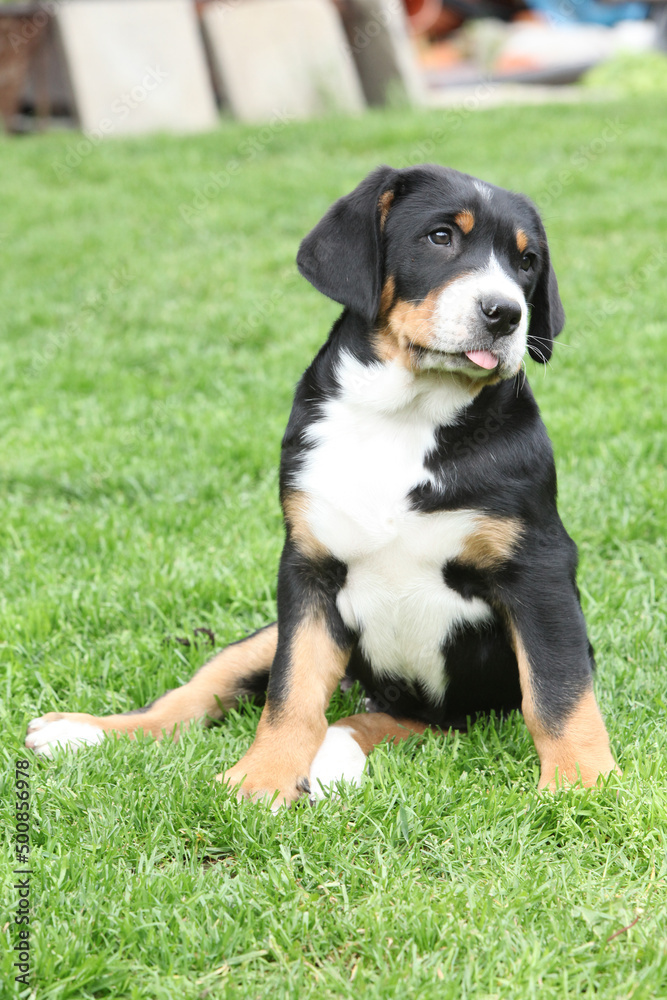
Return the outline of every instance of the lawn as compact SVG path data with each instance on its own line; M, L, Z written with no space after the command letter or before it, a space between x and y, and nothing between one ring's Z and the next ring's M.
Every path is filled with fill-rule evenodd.
M0 630L3 842L2 997L153 1000L235 997L421 997L492 1000L597 996L610 1000L667 997L667 700L664 669L665 483L663 430L667 318L667 138L662 100L484 111L374 113L362 119L254 128L225 124L216 134L87 144L73 133L0 140L0 364L1 544ZM486 721L449 740L433 735L373 754L363 786L313 809L303 805L273 817L265 807L234 803L212 777L249 745L259 712L250 705L211 731L195 727L177 744L117 740L48 762L21 749L27 720L48 710L124 711L184 682L211 652L201 628L213 629L218 647L275 618L275 574L281 543L276 466L293 387L338 311L297 276L294 261L298 241L330 204L380 161L404 166L428 158L529 193L543 209L569 320L548 369L529 363L529 374L556 448L562 518L581 549L580 587L599 666L596 689L623 774L593 792L536 793L537 757L521 716ZM31 759L31 988L15 984L14 794L15 760ZM355 693L334 699L331 719L356 710Z

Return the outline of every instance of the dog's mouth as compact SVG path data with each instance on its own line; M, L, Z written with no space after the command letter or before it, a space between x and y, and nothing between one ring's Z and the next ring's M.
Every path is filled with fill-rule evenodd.
M465 351L464 354L467 359L472 362L475 366L488 371L494 370L499 365L499 358L494 354L487 350L480 350L476 351Z
M478 377L482 377L494 374L499 375L505 375L504 367L499 356L490 351L485 349L456 352L443 351L436 348L410 343L410 349L419 367L424 368L439 368L450 371L459 371Z

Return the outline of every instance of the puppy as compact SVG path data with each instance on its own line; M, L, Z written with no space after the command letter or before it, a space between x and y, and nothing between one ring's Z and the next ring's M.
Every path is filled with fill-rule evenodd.
M578 780L588 787L616 768L592 686L594 664L575 579L578 554L557 513L555 467L550 442L522 368L525 351L536 361L546 363L565 319L544 229L535 207L523 197L446 168L428 165L400 170L378 167L350 194L338 200L300 245L298 269L319 291L345 306L327 339L298 384L282 447L280 491L286 538L278 572L278 622L221 651L187 683L138 712L106 717L52 713L32 722L25 744L46 755L55 746L97 742L109 731L177 735L181 724L218 718L245 696L266 698L255 741L243 758L221 777L242 796L287 804L342 777L358 780L373 746L433 727L445 730L481 713L521 709L541 762L540 788ZM334 689L344 678L361 682L372 710L327 726L325 712Z

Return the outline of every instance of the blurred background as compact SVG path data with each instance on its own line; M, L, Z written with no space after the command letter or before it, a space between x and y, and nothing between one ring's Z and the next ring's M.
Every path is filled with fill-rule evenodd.
M213 128L220 113L243 121L272 122L277 112L301 119L336 110L357 114L369 105L445 106L473 102L483 95L486 102L577 100L581 93L575 82L592 80L604 88L627 84L640 89L667 79L661 54L667 47L667 3L663 0L305 0L46 0L34 3L0 3L0 110L6 130L16 132L53 128L80 128L93 138L164 130L197 131ZM493 94L484 93L483 86L493 86Z

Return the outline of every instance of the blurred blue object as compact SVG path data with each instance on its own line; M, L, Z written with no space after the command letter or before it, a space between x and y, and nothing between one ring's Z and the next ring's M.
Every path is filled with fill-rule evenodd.
M597 24L610 27L623 20L644 20L648 16L649 4L636 2L618 3L603 3L598 0L526 0L529 7L546 15L552 23L564 24L579 23Z

